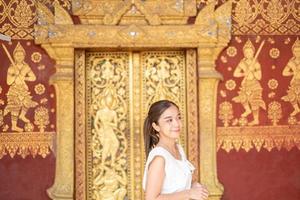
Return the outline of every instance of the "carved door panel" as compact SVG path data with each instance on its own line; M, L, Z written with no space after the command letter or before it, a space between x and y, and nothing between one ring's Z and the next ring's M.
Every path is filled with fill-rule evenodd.
M77 199L100 200L143 199L142 180L145 159L143 137L143 121L150 104L161 99L170 99L180 106L184 127L181 135L180 142L185 148L191 161L198 167L197 107L196 70L196 53L193 49L185 51L159 51L121 52L90 52L78 51L75 56L76 70L76 104L77 114L81 111L82 115L76 118L76 195Z

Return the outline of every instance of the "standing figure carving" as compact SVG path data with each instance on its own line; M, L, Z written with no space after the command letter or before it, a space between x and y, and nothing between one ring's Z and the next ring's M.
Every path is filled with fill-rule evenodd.
M28 109L38 106L37 102L33 101L29 91L28 84L27 86L26 82L32 82L36 80L36 76L35 75L29 66L24 60L25 60L26 53L23 47L18 43L13 53L13 60L11 57L6 48L3 46L11 62L11 64L8 69L7 78L7 82L9 89L7 95L7 104L4 110L4 116L10 113L11 115L11 127L12 131L16 131L20 132L24 130L17 125L18 120L22 120L25 124L30 122L26 116Z
M98 135L103 148L102 149L102 163L106 163L105 162L110 155L111 158L111 164L112 166L115 162L116 155L119 148L120 143L117 137L115 130L117 127L117 114L114 108L117 102L115 101L117 101L114 90L113 85L109 85L103 92L103 97L100 101L99 109L96 113L95 119L94 121L94 125L97 136Z
M155 94L153 98L153 101L158 101L164 99L168 99L170 98L169 95L168 87L165 86L165 79L168 79L170 76L170 71L169 73L170 65L165 59L162 59L158 65L157 66L157 73L158 83L157 85Z
M292 76L292 79L291 79L289 88L286 96L282 97L283 100L292 104L294 110L293 111L290 115L290 116L294 116L298 114L300 111L299 105L300 103L300 42L298 38L297 39L292 48L293 56L288 62L284 69L282 73L283 76Z
M261 67L259 62L257 61L257 57L264 43L263 41L260 46L260 47L255 56L254 57L255 48L249 39L243 47L244 58L240 62L236 68L233 74L234 77L243 77L241 84L240 89L237 96L233 98L233 101L237 103L241 103L245 109L244 113L242 113L241 117L244 118L251 114L253 115L253 121L247 124L250 125L255 125L259 124L259 109L261 108L266 109L266 105L262 98L262 87L259 82L262 77Z

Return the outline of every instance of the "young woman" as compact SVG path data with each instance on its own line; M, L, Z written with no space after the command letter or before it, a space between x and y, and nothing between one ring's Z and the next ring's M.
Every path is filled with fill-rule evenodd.
M166 100L162 100L152 104L144 123L144 131L145 147L147 158L143 181L143 187L145 191L145 200L186 200L190 199L197 200L205 200L208 196L208 192L205 187L198 183L191 183L193 170L196 168L188 161L182 147L176 142L179 138L182 125L178 106L173 102Z

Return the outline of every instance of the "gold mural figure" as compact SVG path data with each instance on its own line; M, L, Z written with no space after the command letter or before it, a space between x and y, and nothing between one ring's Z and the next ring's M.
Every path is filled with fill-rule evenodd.
M172 52L168 54L162 52L161 54L156 54L152 52L144 53L142 59L144 60L146 67L145 65L146 70L145 71L146 85L149 103L164 99L172 99L176 102L179 102L179 98L177 94L181 86L180 78L182 73L180 68L183 64L182 60L183 58L180 52Z
M26 115L29 108L35 107L39 104L32 100L32 96L30 94L29 89L26 82L32 82L36 80L36 76L35 75L28 64L24 61L25 59L26 53L23 47L18 43L13 53L13 60L3 44L3 47L7 54L11 63L8 69L7 78L7 84L9 85L9 89L7 93L7 104L4 110L4 116L11 112L11 122L12 128L11 126L12 131L16 131L20 132L24 129L17 126L18 119L26 123L30 122Z
M257 57L264 43L263 41L254 57L255 48L249 39L246 43L243 48L244 58L240 62L236 68L233 74L234 77L243 77L241 84L240 91L238 92L238 96L234 97L232 101L242 104L245 110L240 117L245 118L252 113L253 115L253 121L248 124L251 125L255 125L259 124L259 108L266 109L266 105L262 98L262 88L259 81L261 80L262 75L260 63L257 61Z
M291 103L294 109L294 111L289 115L293 116L297 115L300 111L299 105L300 103L300 42L298 38L297 39L292 48L293 56L288 62L284 69L282 73L283 76L292 76L292 78L290 82L290 85L286 96L282 97L283 100Z
M170 76L170 72L167 70L170 69L170 64L164 59L162 59L160 63L157 66L157 73L158 83L156 87L156 91L152 101L154 102L157 101L164 99L169 99L169 96L171 95L168 94L169 92L166 86L165 85L165 79L169 78Z
M104 186L98 191L100 192L95 193L96 198L94 199L99 200L124 200L125 196L127 192L125 188L124 187L126 186L127 182L127 178L126 174L124 170L120 170L121 174L117 173L115 169L110 169L106 167L104 167L102 171L96 179L95 177L94 183L95 181L94 185L100 185Z
M94 122L94 127L97 134L98 135L103 148L102 149L102 162L103 164L110 155L111 157L111 164L112 166L115 162L116 155L120 144L114 129L118 128L117 127L117 114L114 108L116 104L116 99L115 92L113 88L113 85L111 83L103 92L103 97L100 101L99 109L96 113L95 119Z

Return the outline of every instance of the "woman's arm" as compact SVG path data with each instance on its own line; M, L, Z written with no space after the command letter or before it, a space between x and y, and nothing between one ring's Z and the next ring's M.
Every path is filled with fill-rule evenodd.
M146 186L145 196L145 200L186 200L190 199L199 200L203 200L207 198L207 191L205 188L197 186L190 189L179 192L175 192L170 194L161 194L161 190L163 185L163 183L165 176L165 162L164 158L160 156L156 156L149 165L148 170Z

